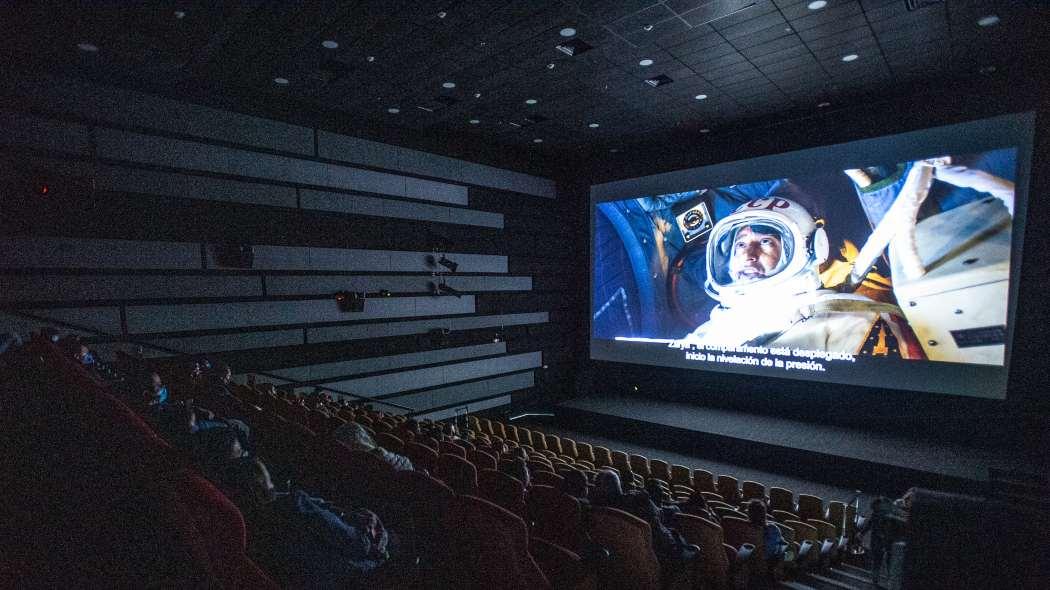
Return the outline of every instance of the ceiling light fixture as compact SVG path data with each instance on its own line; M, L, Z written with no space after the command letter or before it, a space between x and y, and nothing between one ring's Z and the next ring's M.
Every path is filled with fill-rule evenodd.
M533 138L533 143L542 143L544 139L540 138L535 138L534 140Z
M699 94L694 97L697 100L704 100L708 98L708 95L704 94Z
M645 25L643 28L644 31L649 32L653 30L654 29L654 25L652 24L647 24L649 25Z
M376 58L373 56L368 56L367 58L366 56L366 61L370 63L374 62Z
M339 47L339 43L334 40L324 40L321 44L323 48L330 49L336 49Z
M480 123L480 120L478 119L470 119L468 122L469 124L476 125Z
M831 106L831 103L826 101L824 102L822 102L817 105L818 108L825 108Z
M525 100L525 104L530 105L534 105L538 103L537 99L530 98Z
M620 150L617 148L612 148L608 151L611 153L618 153Z
M577 32L575 28L570 27L566 27L561 29L559 33L562 37L571 37L575 36Z
M859 57L859 55L854 53L850 53L850 54L845 55L840 59L844 62L851 62L857 60Z
M290 83L289 79L281 77L275 77L273 80L274 83L281 86L285 86L289 84Z
M599 123L591 123L587 125L589 126L587 127L594 129L592 128L597 128L600 126Z
M391 114L396 114L400 113L400 109L395 107L387 108L387 112Z
M447 17L447 12L445 11L441 11L437 13L437 16L439 19L443 19Z
M452 89L456 87L456 83L449 81L442 83L442 87L446 89Z
M996 66L992 65L988 65L980 68L978 73L984 74L988 74L993 73L997 70Z
M654 62L652 59L646 58L639 61L639 66L646 67L651 66Z
M84 52L94 53L99 51L98 46L91 43L83 42L76 45L78 49Z
M655 88L661 86L672 83L674 80L665 74L661 74L644 80L645 83Z
M553 63L548 63L546 67L548 68L546 69L553 70L556 66L556 64L552 62Z
M572 57L593 49L593 46L590 45L577 38L569 40L555 46L557 50L571 57Z
M483 94L479 92L475 92L473 96L474 96L475 99L480 99L482 95Z
M173 14L176 19L182 19L186 16L186 12L181 10L175 10Z
M977 20L977 24L982 27L990 27L996 25L1000 22L1000 17L994 14L990 14L982 17Z
M700 133L705 134L710 133L711 130L708 128L703 128L699 130Z
M808 10L819 10L827 6L827 0L814 0L807 5Z

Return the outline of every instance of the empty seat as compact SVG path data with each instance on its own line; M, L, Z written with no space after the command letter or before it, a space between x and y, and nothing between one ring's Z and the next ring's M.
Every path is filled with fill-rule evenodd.
M623 511L605 507L599 507L591 509L589 521L589 532L595 542L608 549L613 556L602 571L602 587L620 590L658 590L660 586L660 566L652 545L652 536L650 526L644 521Z
M576 443L577 455L577 459L587 461L593 464L596 463L596 459L593 447L588 443L578 442Z
M474 465L465 459L456 455L441 454L436 463L435 476L445 483L459 494L472 495L476 493L477 487L477 470Z
M468 452L468 458L479 470L488 469L497 469L498 463L497 458L484 450L476 450Z
M611 453L609 449L601 446L593 446L594 462L597 467L608 467L613 466L613 462Z
M766 494L766 490L764 485L760 483L752 481L744 481L741 485L741 500L746 501L756 499L764 500Z
M563 476L546 471L538 471L531 474L532 484L537 485L552 486L550 487L560 488L564 480Z
M769 510L779 510L789 512L794 512L796 508L794 504L794 493L790 490L779 487L770 487L768 492L769 498Z
M631 472L639 475L643 478L649 478L651 472L648 458L639 454L631 454L628 459Z
M452 489L440 481L420 471L398 471L394 476L397 492L397 497L407 514L410 529L407 538L411 544L410 551L417 557L421 557L425 563L439 565L445 561L449 549L447 539L451 506L455 494Z
M576 553L556 543L531 535L529 542L529 549L530 553L552 585L555 590L597 590L597 571Z
M420 470L424 470L434 473L439 453L432 448L416 442L410 442L405 444L404 453L412 463L415 469Z
M457 548L450 563L457 575L448 586L464 590L490 590L497 588L512 590L544 590L550 588L550 584L528 551L528 536L526 524L521 518L499 506L484 499L472 496L460 496L453 501L453 521L447 532L449 545Z
M515 425L509 424L505 426L505 429L507 436L506 438L511 441L520 442L518 429Z
M552 474L554 473L554 468L550 461L538 459L530 459L527 463L530 473L548 472Z
M525 488L523 482L507 474L491 469L479 470L477 477L478 485L478 495L524 518L525 512Z
M556 455L562 455L563 453L560 437L555 435L547 434L545 436L547 450L552 452Z
M578 456L578 452L577 443L573 439L565 438L561 439L562 454L567 457L571 458L575 460Z
M726 503L733 505L739 504L740 500L740 494L738 486L738 480L732 476L723 474L718 476L716 484L716 490L723 498Z
M686 486L692 489L695 489L692 479L692 475L688 467L676 464L671 466L671 479L670 483L680 485Z
M724 538L722 527L716 523L702 517L683 513L672 514L672 527L677 531L691 544L697 545L700 549L700 562L699 566L701 577L712 581L711 588L723 588L727 586L730 566L730 562L723 548Z
M807 521L811 519L821 520L825 520L826 515L822 499L812 495L798 494L798 504L797 513L802 521Z
M505 425L501 422L497 421L492 421L493 435L505 440L508 438L506 431Z
M375 440L377 444L388 451L399 454L404 454L405 444L402 440L393 434L388 432L381 432L376 435Z
M709 471L701 469L694 469L693 474L693 486L696 491L717 493L713 474Z
M817 528L804 522L793 520L788 520L785 524L794 530L796 542L800 545L797 561L802 567L815 567L819 566L821 555L822 541L819 537Z
M532 524L532 533L536 536L549 540L574 551L579 551L585 546L586 534L584 529L582 508L578 500L553 487L542 485L534 485L528 490L526 500L528 517Z
M450 441L441 441L439 444L439 450L441 454L451 454L466 459L467 455L466 448L460 445Z
M662 481L670 483L672 478L671 475L671 466L666 462L659 459L651 459L649 462L650 477L658 479Z
M630 462L627 453L620 451L611 451L612 466L618 469L622 477L628 473L632 473Z

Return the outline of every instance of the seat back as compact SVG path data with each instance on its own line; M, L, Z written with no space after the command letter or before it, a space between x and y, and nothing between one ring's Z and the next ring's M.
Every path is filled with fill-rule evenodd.
M763 484L753 481L748 480L741 483L741 488L742 500L747 501L753 499L764 499L766 495L766 489Z
M538 471L531 474L533 485L540 485L549 486L560 489L565 477L546 471Z
M539 458L538 456L534 456L534 458L530 458L527 462L528 467L531 473L548 472L552 474L554 473L553 465L545 458Z
M807 521L811 519L822 520L826 519L825 511L822 499L812 495L798 494L798 508L797 513L802 521Z
M721 518L721 523L725 537L726 543L738 548L746 544L752 545L760 563L765 561L764 529L754 526L748 520L731 516Z
M542 485L533 485L528 491L526 500L528 520L532 523L532 534L574 551L580 551L583 547L586 534L584 527L582 507L579 501L555 488Z
M548 581L528 551L528 536L526 524L521 518L493 503L481 498L470 495L457 497L453 502L453 522L447 533L449 545L452 549L451 563L458 574L453 586L465 590L490 590L494 588L505 588L509 590L542 590L550 588Z
M671 483L672 478L670 465L665 461L658 459L650 459L649 461L650 477L655 478L668 483Z
M693 474L693 486L697 491L706 492L717 493L713 474L709 471L701 469L694 469Z
M676 464L671 466L671 483L674 484L686 486L690 488L695 489L692 479L692 475L688 467Z
M769 510L779 510L787 512L794 512L796 508L794 502L794 493L790 490L780 487L770 487L768 492L769 498Z
M415 469L420 470L425 470L431 473L435 471L436 464L440 453L418 442L410 442L405 444L404 453L412 463Z
M620 590L658 590L660 586L660 566L652 545L652 533L648 523L628 513L608 507L597 507L592 509L589 515L588 530L594 541L610 551L611 557L603 573L602 587Z
M726 503L733 505L738 504L740 499L738 484L738 480L732 476L723 474L718 476L716 484L716 490L723 498Z
M475 466L465 459L456 455L446 454L440 454L436 463L434 475L454 490L457 494L466 495L476 494L477 488L477 470Z
M593 447L588 443L576 442L577 459L586 461L594 464L596 460Z
M458 456L465 459L467 458L467 452L465 447L450 441L441 441L439 444L439 450L441 454L449 454Z
M575 440L568 438L562 438L561 440L562 454L565 456L575 460L578 456L578 446Z
M495 456L483 450L474 450L468 452L468 458L479 470L486 469L496 469L498 465L498 462Z
M525 488L523 483L510 475L491 469L483 469L478 472L478 495L524 518L525 512Z
M597 590L598 579L596 570L585 562L577 553L550 541L531 535L529 546L530 553L554 588L570 590Z
M702 517L683 513L677 513L672 516L672 527L681 534L691 544L697 545L700 549L700 569L703 576L712 579L716 588L724 587L728 578L730 563L723 549L724 537L722 526Z
M556 435L549 434L545 434L546 444L546 449L558 455L563 455L563 450L561 444L561 439Z
M387 450L393 453L400 454L404 454L405 444L402 439L389 432L381 432L376 435L375 440L378 445Z
M645 478L649 478L651 473L648 457L638 454L631 454L628 458L629 465L632 472L637 474Z
M512 441L516 443L520 443L519 433L519 429L515 425L509 424L505 425L505 429L508 441Z
M845 518L846 520L846 504L840 501L828 501L827 521L835 526L837 536L841 536L845 535L846 527Z

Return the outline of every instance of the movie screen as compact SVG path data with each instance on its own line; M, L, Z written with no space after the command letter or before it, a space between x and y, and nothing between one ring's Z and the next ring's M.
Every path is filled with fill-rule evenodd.
M852 168L828 166L826 170L718 186L686 186L682 192L638 196L595 203L593 220L592 349L593 358L891 388L994 397L1005 396L1012 253L1016 247L1018 151L1017 146L966 153L929 153L927 157L898 161L874 161Z

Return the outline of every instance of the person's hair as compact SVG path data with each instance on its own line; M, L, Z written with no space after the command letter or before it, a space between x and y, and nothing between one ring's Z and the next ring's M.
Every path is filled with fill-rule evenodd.
M526 487L530 486L531 479L529 469L527 463L522 459L518 458L511 461L504 463L504 473L513 477L521 482Z
M765 504L760 499L753 499L748 504L748 515L751 523L756 526L765 526L767 518L767 513Z
M563 477L562 486L562 491L571 496L582 499L588 497L588 484L586 476L583 472L576 469L566 471Z
M513 458L524 460L528 460L528 454L527 450L519 446L511 449L510 454Z
M374 450L378 446L370 434L365 430L363 426L355 422L348 422L338 427L334 432L332 436L337 440L354 450L366 452Z
M602 500L609 499L618 498L623 495L620 477L616 472L608 469L601 469L595 477L595 484L592 496Z

